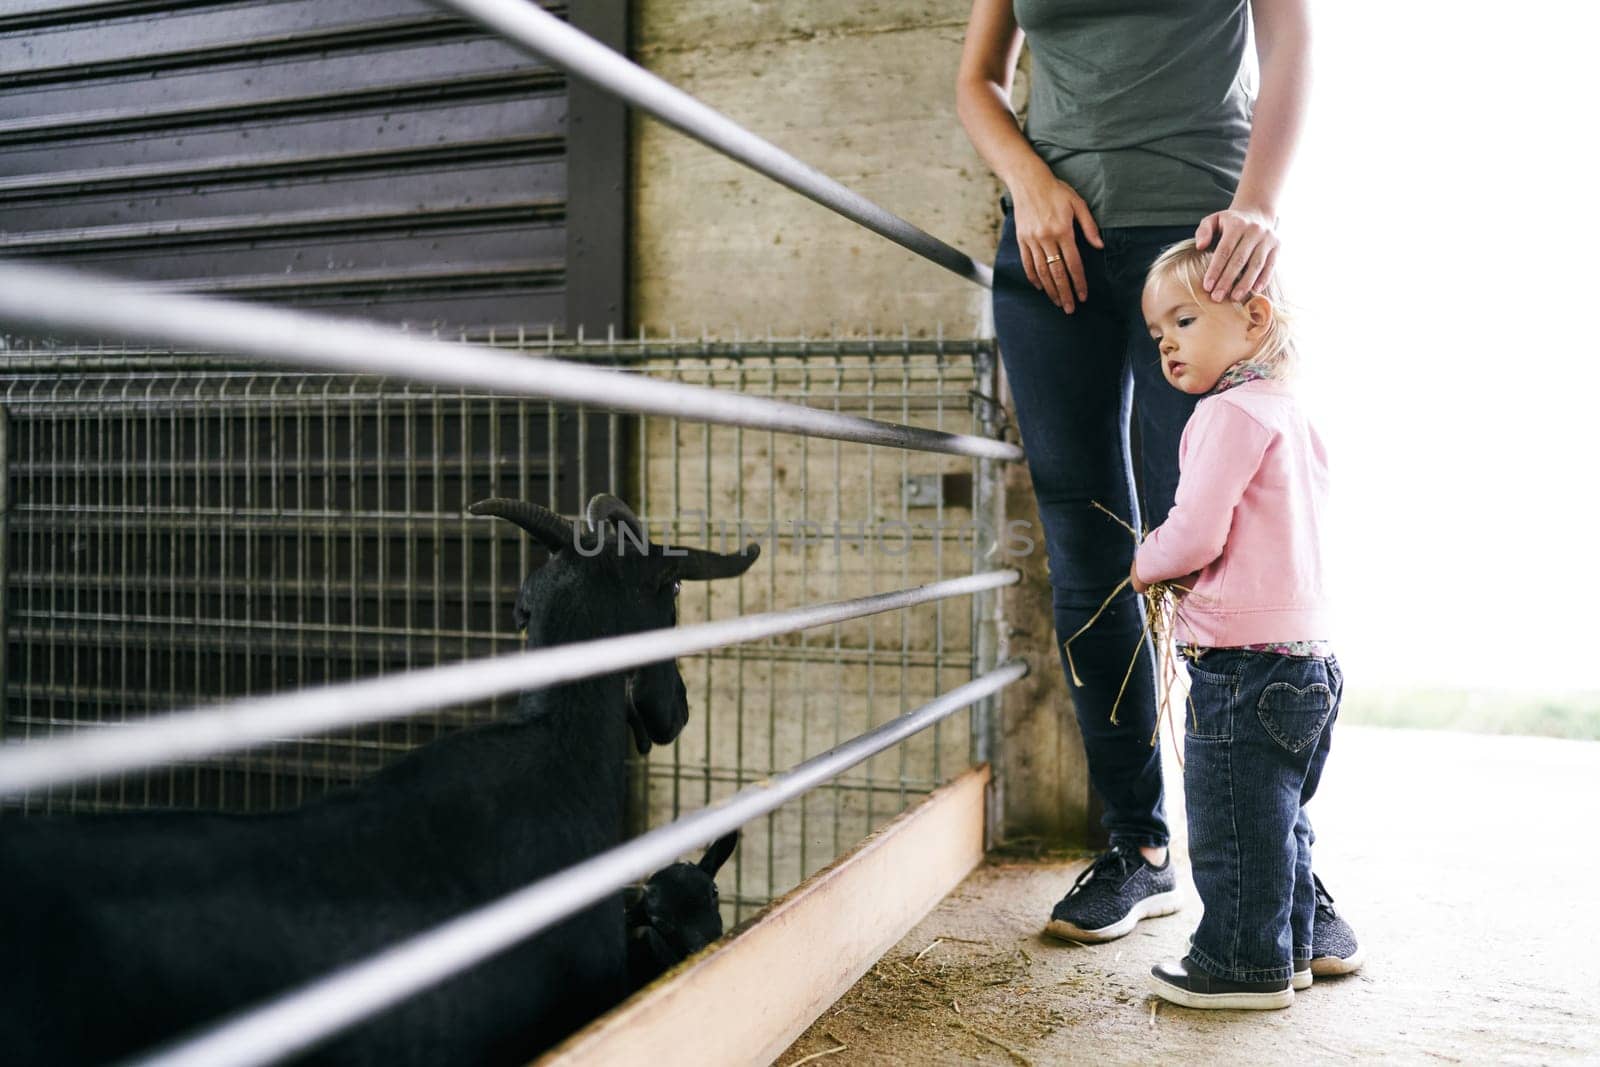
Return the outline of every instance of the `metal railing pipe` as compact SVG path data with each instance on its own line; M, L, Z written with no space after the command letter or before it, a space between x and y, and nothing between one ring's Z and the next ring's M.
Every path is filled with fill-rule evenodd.
M484 25L517 46L593 84L727 156L976 284L992 288L992 269L916 227L770 143L689 94L634 63L528 0L431 0L437 6L460 13Z
M1019 446L986 438L901 425L702 386L652 379L641 374L516 354L493 348L419 338L382 325L178 293L28 264L0 261L0 324L42 331L83 332L241 355L315 369L392 376L436 384L488 388L515 395L590 405L601 409L657 415L916 450L1004 460L1022 460Z
M9 541L9 514L10 510L9 487L10 478L9 443L9 416L5 407L0 406L0 736L4 735L8 703L6 698L7 666L7 653L9 626L6 602L10 579L7 557Z
M128 725L101 726L48 740L0 745L0 797L186 759L194 759L361 724L393 720L440 707L464 704L518 690L543 688L696 653L1012 584L1019 580L1019 571L1008 569L980 573L893 592L729 619L567 644L512 655L470 660L372 679L241 700L173 713Z
M446 979L539 932L683 855L741 826L1026 675L1027 663L1013 660L897 718L798 765L768 783L749 786L729 798L570 867L358 963L349 966L135 1062L142 1067L252 1067L281 1060Z

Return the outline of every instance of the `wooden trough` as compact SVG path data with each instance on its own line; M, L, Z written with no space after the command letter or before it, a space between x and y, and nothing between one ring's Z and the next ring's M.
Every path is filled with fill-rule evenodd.
M537 1060L537 1067L639 1066L743 1067L771 1062L983 860L984 806L991 770L984 764L965 772L861 842L857 847L769 905L734 934L689 960Z

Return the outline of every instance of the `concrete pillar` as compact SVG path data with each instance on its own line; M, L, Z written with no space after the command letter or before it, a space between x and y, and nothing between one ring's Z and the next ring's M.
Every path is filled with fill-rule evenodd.
M634 49L637 61L805 161L981 261L991 261L999 228L1001 187L967 140L955 113L954 81L970 5L966 0L820 0L810 3L737 0L642 0L635 6ZM988 293L650 119L633 118L634 244L631 261L633 322L655 336L670 331L717 337L862 335L932 337L941 323L946 337L991 336ZM1026 469L1015 464L1007 472L1005 514L1034 521L1036 552L1015 562L1025 570L1025 582L1005 593L1008 651L1031 659L1033 672L1002 699L1005 831L1058 843L1082 841L1088 824L1088 790L1082 750L1056 655L1042 542ZM647 512L669 514L670 500L643 500Z

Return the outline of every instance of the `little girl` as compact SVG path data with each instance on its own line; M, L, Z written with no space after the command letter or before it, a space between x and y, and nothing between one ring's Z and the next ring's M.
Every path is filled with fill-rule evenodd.
M1168 248L1147 271L1142 307L1168 383L1189 394L1202 394L1181 436L1179 484L1173 509L1137 550L1130 578L1141 594L1152 583L1176 580L1193 588L1180 604L1174 635L1191 679L1186 731L1184 778L1193 876L1205 910L1185 958L1152 968L1153 991L1167 1001L1195 1008L1281 1008L1310 983L1316 891L1311 872L1311 829L1304 808L1319 783L1342 691L1342 673L1328 642L1331 630L1319 532L1328 497L1326 451L1286 381L1293 349L1275 285L1240 302L1213 303L1202 284L1211 257L1189 240Z

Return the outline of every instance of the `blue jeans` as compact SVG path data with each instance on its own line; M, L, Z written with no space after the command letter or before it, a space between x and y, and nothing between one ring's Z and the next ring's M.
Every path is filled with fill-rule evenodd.
M1315 902L1311 871L1313 834L1304 807L1319 784L1342 694L1343 675L1335 656L1304 657L1235 648L1212 648L1188 662L1191 707L1187 706L1184 775L1192 873L1205 910L1189 948L1191 957L1209 973L1234 981L1272 981L1290 978L1293 960L1310 960Z
M1079 238L1077 248L1085 264L1088 295L1069 316L1029 283L1021 265L1012 215L1007 209L994 265L993 312L996 332L1042 522L1052 588L1056 642L1086 748L1091 783L1105 808L1102 822L1113 844L1160 847L1168 843L1159 752L1150 742L1155 727L1157 686L1153 646L1144 633L1144 601L1127 586L1092 627L1070 645L1082 686L1073 682L1062 644L1087 622L1109 594L1129 573L1136 545L1128 531L1090 503L1099 502L1141 532L1162 524L1171 508L1178 483L1178 440L1198 398L1167 384L1139 305L1144 275L1160 250L1194 234L1195 225L1103 229L1104 251ZM1136 483L1130 440L1131 416L1137 415L1141 476ZM1113 705L1126 677L1126 686L1112 722Z

